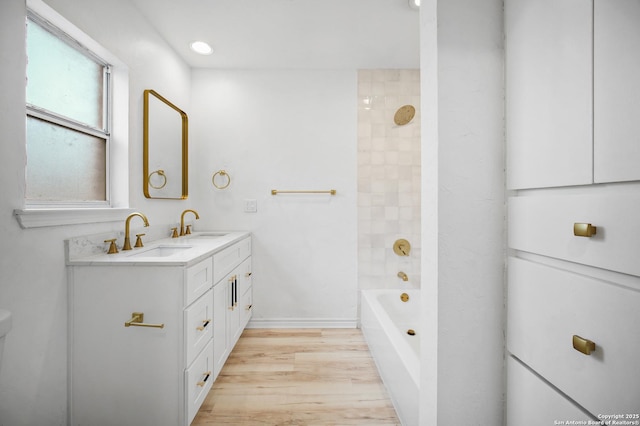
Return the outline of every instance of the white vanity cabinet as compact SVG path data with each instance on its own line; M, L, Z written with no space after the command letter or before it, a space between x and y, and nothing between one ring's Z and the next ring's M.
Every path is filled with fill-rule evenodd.
M520 189L583 185L598 183L640 180L640 24L640 2L636 0L505 0L505 11L507 181L508 189Z
M217 341L228 339L225 334L218 334L215 287L216 268L236 270L245 262L250 262L251 243L247 233L241 233L242 237L208 253L201 242L198 248L200 255L194 260L173 261L168 257L155 261L142 258L138 261L129 261L121 254L86 262L71 262L68 268L70 308L69 335L71 425L190 425L214 381L214 346ZM126 325L136 313L144 313L142 320ZM236 252L236 257L220 255ZM140 321L147 326L135 325Z

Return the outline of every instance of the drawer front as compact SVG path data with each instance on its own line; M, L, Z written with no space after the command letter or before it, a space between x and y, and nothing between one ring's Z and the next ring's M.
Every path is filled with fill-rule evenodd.
M214 271L214 282L216 283L223 278L245 259L251 254L251 237L244 239L213 255Z
M249 288L242 297L239 305L239 309L241 309L241 322L240 327L243 331L252 316L253 305L252 304L252 290L253 289Z
M187 399L187 413L188 419L187 424L190 424L194 418L212 386L214 380L213 373L213 355L212 342L210 342L200 354L189 369L185 370L185 383Z
M508 315L507 346L509 351L593 414L620 413L640 413L640 373L637 367L640 348L640 292L588 277L516 258L508 258ZM573 348L573 335L595 342L595 350L588 356Z
M211 289L184 311L185 321L186 351L186 365L189 366L194 359L209 342L213 335L213 290Z
M190 266L186 271L185 302L185 306L187 306L197 299L213 286L213 266L212 259L209 258L191 267Z
M556 390L550 386L510 355L507 360L507 416L506 426L529 426L554 425L556 421L577 420L587 421L593 419L584 413L573 403Z
M238 270L238 294L240 298L242 296L251 288L252 284L251 258L251 256L243 261Z
M515 249L557 258L633 275L640 276L640 263L637 258L640 251L640 228L634 224L640 216L640 194L627 193L614 195L533 196L513 197L509 198L509 217L508 224L509 246ZM596 227L596 234L590 237L574 236L574 223L589 223Z

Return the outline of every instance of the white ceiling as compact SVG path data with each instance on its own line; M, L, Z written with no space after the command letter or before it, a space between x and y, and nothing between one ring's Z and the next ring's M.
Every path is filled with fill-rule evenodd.
M182 58L192 67L225 68L359 69L372 68L419 68L419 12L409 7L407 0L131 0ZM212 55L202 56L190 51L189 44L196 39L206 41L215 49Z

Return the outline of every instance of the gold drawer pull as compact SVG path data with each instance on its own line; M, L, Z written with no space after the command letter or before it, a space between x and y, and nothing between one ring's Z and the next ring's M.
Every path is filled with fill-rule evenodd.
M156 324L144 323L144 313L138 312L132 312L132 318L128 321L124 323L124 327L136 326L145 327L160 328L164 328L164 324Z
M196 383L198 387L204 387L204 386L206 382L209 378L211 374L211 371L209 371L205 373L204 372L205 376L203 380Z
M573 335L573 348L582 353L586 355L590 355L596 348L595 342L583 338L577 335Z
M195 328L199 331L202 331L208 326L211 321L212 320L208 319L201 322L204 324Z
M574 223L574 234L575 236L586 237L591 237L594 235L596 235L597 227L589 223Z

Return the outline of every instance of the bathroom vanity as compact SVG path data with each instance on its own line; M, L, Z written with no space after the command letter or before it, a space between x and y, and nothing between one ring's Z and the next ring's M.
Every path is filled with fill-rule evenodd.
M69 332L70 408L71 424L129 425L187 425L191 423L228 356L251 316L252 308L251 241L249 232L220 233L201 232L179 238L159 240L145 247L115 254L103 254L68 260L69 288Z

